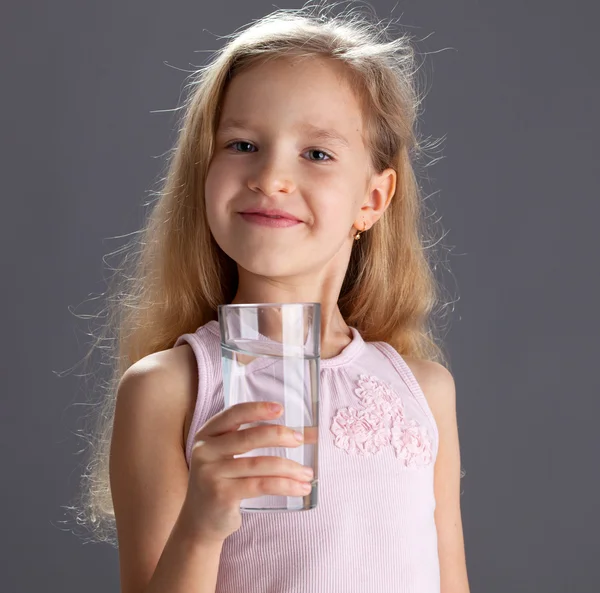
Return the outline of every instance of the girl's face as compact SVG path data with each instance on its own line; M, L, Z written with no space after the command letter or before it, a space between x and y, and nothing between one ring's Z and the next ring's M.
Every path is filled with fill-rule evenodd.
M252 68L234 77L224 97L222 113L216 133L215 152L210 164L205 187L205 198L209 224L216 242L238 265L254 274L275 278L304 275L320 271L345 271L352 246L355 221L362 230L361 206L368 200L369 156L362 140L363 122L358 100L343 78L340 65L319 58L297 62L286 59L277 59ZM262 226L246 220L239 212L250 208L283 209L301 220L300 224L281 228Z

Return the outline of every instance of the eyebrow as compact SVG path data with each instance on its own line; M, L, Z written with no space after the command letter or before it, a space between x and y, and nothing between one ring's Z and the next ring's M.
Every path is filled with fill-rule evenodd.
M297 128L307 133L311 136L318 140L333 142L350 149L350 144L346 137L334 128L322 128L309 123L298 124ZM218 133L222 133L229 132L234 129L242 129L246 130L251 127L242 120L228 118L221 123L218 128Z

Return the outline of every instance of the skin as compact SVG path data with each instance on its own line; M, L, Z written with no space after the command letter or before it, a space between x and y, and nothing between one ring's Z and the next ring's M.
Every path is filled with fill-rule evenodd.
M351 333L340 312L337 302L350 257L356 230L370 229L387 209L396 188L396 172L392 168L376 174L371 170L368 152L363 141L363 118L357 98L347 83L342 65L322 59L303 60L277 59L255 67L234 77L224 98L222 113L216 133L216 147L205 184L205 196L208 221L217 244L239 265L239 289L232 302L321 302L321 357L327 358L336 354L351 341ZM248 223L237 213L249 207L281 208L301 219L302 224L286 228L270 228ZM318 138L315 133L302 128L303 124L334 129L347 139L347 146L331 139ZM243 120L246 126L233 128L226 123L232 119Z

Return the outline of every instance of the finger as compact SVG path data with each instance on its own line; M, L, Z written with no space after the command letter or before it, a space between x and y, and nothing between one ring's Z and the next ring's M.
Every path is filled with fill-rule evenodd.
M303 435L286 426L277 424L268 424L230 432L214 437L205 436L203 440L197 439L192 448L192 454L200 458L203 463L210 463L218 459L246 453L255 449L269 447L297 447L303 443Z
M311 467L305 466L295 461L276 456L255 456L248 457L222 460L206 465L204 470L212 472L213 476L220 478L235 478L259 476L284 477L296 480L305 481L310 481L314 477L314 473Z
M301 429L304 435L304 444L309 445L317 443L318 439L318 426L306 426Z
M235 494L235 498L240 500L250 498L254 498L265 495L286 496L306 496L312 489L312 484L282 477L252 477L232 479L232 487Z
M255 422L263 420L271 420L281 415L283 409L280 405L278 411L272 410L271 405L277 402L244 402L225 409L221 411L208 420L203 426L201 430L202 435L197 434L194 436L201 439L204 437L217 436L232 431L238 430L241 425Z

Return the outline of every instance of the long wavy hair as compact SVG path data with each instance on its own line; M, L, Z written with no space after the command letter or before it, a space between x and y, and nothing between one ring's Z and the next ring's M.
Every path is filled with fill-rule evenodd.
M415 127L422 98L418 87L416 53L411 37L405 33L390 37L386 24L354 9L333 13L334 4L313 3L296 10L280 9L235 32L204 66L192 72L181 110L181 124L161 182L142 229L118 252L123 256L109 289L102 315L105 319L89 352L100 351L112 375L98 390L100 398L92 408L88 453L76 505L69 508L93 539L118 545L109 479L109 455L117 388L125 369L148 354L171 348L179 336L217 318L217 305L232 301L238 284L237 264L219 248L209 229L204 202L204 183L213 152L215 129L219 118L221 102L230 80L237 74L266 60L283 57L321 57L343 63L362 106L371 165L377 173L391 166L397 173L397 189L385 214L354 245L337 304L347 324L358 328L366 341L387 341L402 355L448 364L433 324L440 302L441 285L435 279L433 228L429 227L415 168L424 152Z

